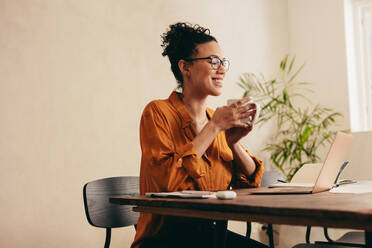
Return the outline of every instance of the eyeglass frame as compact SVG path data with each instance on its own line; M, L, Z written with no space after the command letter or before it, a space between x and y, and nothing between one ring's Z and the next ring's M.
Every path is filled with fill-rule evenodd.
M208 59L212 60L207 63L210 63L213 69L218 70L219 70L222 65L227 73L228 69L229 71L230 66L230 62L229 60L225 58L222 61L219 57L215 56L208 56L210 57L195 58L185 59L185 61L192 61ZM214 68L214 65L216 64L212 63L213 58L214 59L217 59L219 62L219 64L217 68ZM226 63L228 64L227 68L225 64Z

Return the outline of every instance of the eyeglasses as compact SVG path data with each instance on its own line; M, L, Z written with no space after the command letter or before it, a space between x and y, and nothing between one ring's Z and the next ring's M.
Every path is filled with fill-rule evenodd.
M186 59L184 60L189 61L202 60L207 59L211 60L209 62L211 65L213 69L218 70L222 64L225 69L225 71L228 71L230 66L230 64L229 60L225 59L221 60L221 59L215 56L209 56L211 57L196 58Z

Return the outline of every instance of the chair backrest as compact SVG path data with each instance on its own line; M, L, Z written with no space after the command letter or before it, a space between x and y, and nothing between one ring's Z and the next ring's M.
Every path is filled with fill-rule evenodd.
M86 184L83 189L84 205L87 219L90 224L97 227L108 228L123 227L137 224L139 214L132 211L132 206L124 205L118 205L110 203L109 200L110 196L121 195L139 195L139 177L113 177L111 178L106 178L93 181Z

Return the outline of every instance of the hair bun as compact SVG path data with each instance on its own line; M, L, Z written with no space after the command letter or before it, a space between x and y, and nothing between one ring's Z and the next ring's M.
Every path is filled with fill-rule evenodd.
M187 48L192 43L196 44L203 43L203 39L206 35L210 36L210 30L202 27L198 25L193 25L189 23L183 23L177 23L169 26L168 32L162 34L161 38L162 38L162 46L164 50L162 54L164 56L168 56L172 57L176 54L183 50L187 53ZM189 57L189 54L184 54ZM181 59L180 57L176 59ZM182 57L185 58L187 57Z
M162 41L161 45L163 49L162 56L168 56L171 65L171 69L174 74L180 88L183 84L183 80L182 75L178 67L178 63L181 59L185 60L190 58L197 53L197 45L212 41L217 41L214 37L210 35L210 30L202 27L198 25L193 25L189 23L180 22L169 26L169 30L161 35Z

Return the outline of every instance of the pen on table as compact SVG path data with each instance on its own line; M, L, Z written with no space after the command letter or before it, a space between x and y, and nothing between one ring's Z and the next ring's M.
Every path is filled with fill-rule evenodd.
M334 182L334 184L337 184L338 179L341 174L341 173L348 164L350 162L346 161L342 164L342 165L338 173Z
M283 183L288 183L286 181L278 179L277 181Z
M335 184L335 187L337 187L341 185L350 184L357 183L357 181L353 180L343 180L339 182L340 183Z

